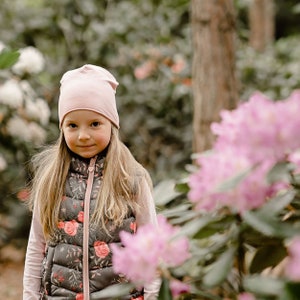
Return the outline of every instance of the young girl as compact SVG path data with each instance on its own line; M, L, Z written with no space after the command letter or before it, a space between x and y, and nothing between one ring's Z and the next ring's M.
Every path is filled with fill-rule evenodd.
M83 67L66 72L62 77L58 107L60 134L58 142L34 157L33 162L35 175L33 180L30 203L33 209L33 215L25 262L23 300L44 299L96 299L104 288L127 280L120 274L115 274L112 265L111 244L120 242L119 233L123 230L134 233L139 226L150 222L156 224L156 214L151 190L152 184L148 173L133 157L128 149L120 140L118 135L119 121L115 98L115 93L118 82L106 69L92 65L84 65ZM158 280L142 290L133 290L124 299L156 299L159 287Z

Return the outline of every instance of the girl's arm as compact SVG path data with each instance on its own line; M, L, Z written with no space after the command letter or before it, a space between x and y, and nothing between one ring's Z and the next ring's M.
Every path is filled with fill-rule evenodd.
M24 271L23 282L23 300L40 300L41 275L41 268L45 250L46 242L43 233L41 224L36 210L34 210L28 242L26 254Z
M142 191L140 199L138 200L140 208L136 215L137 228L142 225L148 224L149 223L154 224L158 227L157 217L154 200L152 194L152 192L145 179L142 184ZM144 287L144 300L157 300L161 282L161 278L160 280L159 274L156 279L152 282Z

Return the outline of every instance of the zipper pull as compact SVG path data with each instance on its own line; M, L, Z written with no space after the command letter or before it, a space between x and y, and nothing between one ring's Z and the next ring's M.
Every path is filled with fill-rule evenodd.
M97 157L96 155L95 157L91 158L90 163L88 169L89 172L93 172L95 169L95 165Z

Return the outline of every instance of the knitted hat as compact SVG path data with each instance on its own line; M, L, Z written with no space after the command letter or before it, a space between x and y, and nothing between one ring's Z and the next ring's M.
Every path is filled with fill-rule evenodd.
M77 110L90 110L99 113L108 119L119 129L119 118L116 105L115 93L118 83L113 75L105 69L101 67L89 64L88 64L76 69L68 71L61 77L60 95L58 101L58 111L59 123L61 127L64 118L67 113Z

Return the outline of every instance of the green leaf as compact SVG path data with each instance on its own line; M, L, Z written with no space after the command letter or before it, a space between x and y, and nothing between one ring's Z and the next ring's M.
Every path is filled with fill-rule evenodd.
M284 287L282 295L280 295L280 299L278 300L299 300L300 290L300 283L292 282L287 282Z
M269 245L260 247L257 251L251 263L250 270L251 273L257 273L261 272L266 268L272 266L276 266L286 255L287 254L286 249L282 244L277 244L279 245Z
M204 220L204 222L206 218L208 222L203 226L199 226L198 231L194 236L195 239L200 239L208 237L216 233L220 233L225 231L223 230L227 230L229 226L230 226L235 222L234 217L233 215L226 215L228 216L220 217L210 217L210 220L208 219L209 217L208 216L202 217Z
M218 260L211 265L209 270L205 275L203 279L203 283L208 287L213 287L217 285L218 285L225 280L229 272L232 267L235 253L236 252L236 248L235 247L231 247L218 258Z
M256 276L245 276L243 282L245 290L252 293L267 296L276 296L281 293L284 287L284 283L280 280L278 279L265 276L258 276L254 275Z
M269 215L266 215L261 213L249 211L247 211L243 213L242 217L244 221L254 229L263 234L272 237L287 238L291 237L297 234L297 230L291 226L282 222L278 221L275 219L270 219Z
M169 285L169 281L165 278L163 278L158 297L158 300L172 300L172 296L171 291Z
M216 189L217 192L225 192L235 188L242 180L248 176L252 169L252 167L243 171L228 179L222 182Z
M163 210L161 213L167 218L172 218L180 216L188 211L191 207L190 203L185 203L183 204L182 204L172 208Z
M163 180L165 181L161 181L158 185L156 185L154 189L154 193L153 193L156 205L161 206L163 206L175 199L175 198L182 193L175 191L175 181L173 180Z
M286 206L292 202L294 198L296 193L295 190L289 190L283 193L280 193L275 197L271 199L262 206L258 211L259 214L263 215L264 218L273 218L274 216L279 214Z
M194 236L202 229L212 221L212 217L207 216L203 216L203 217L196 218L188 222L183 226L182 227L180 232L185 235L190 236Z
M90 297L92 299L90 300L107 299L112 299L120 297L126 295L128 295L133 288L133 285L128 283L122 283L118 284L115 284L108 287L98 292L92 293Z
M175 191L180 192L178 193L183 193L185 194L189 192L190 188L188 184L188 178L186 178L182 180L177 182L175 186Z
M177 215L171 220L169 221L173 224L171 225L180 225L185 224L200 215L199 214L199 213L193 210L190 210L188 206L188 210L183 213ZM163 213L164 215L164 212Z
M267 181L270 183L272 183L280 181L290 182L291 180L291 175L290 173L292 169L292 165L290 163L284 162L278 162L280 163L275 164L269 172L268 171L267 177Z
M9 68L17 62L19 58L20 54L18 51L2 50L4 51L0 52L0 69L5 69Z

